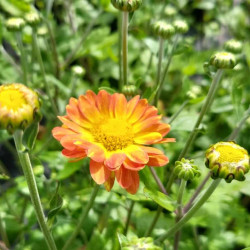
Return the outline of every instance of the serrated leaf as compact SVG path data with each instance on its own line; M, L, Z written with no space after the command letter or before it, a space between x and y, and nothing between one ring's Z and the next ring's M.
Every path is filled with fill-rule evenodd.
M34 147L35 143L39 128L39 123L35 122L29 126L29 127L25 129L22 141L23 144L28 151L31 151Z
M157 203L159 205L169 211L173 212L175 209L174 201L169 197L162 193L158 191L156 191L152 192L152 191L146 188L143 189L145 196L151 199Z
M49 227L51 227L53 225L55 218L55 217L61 208L63 204L63 200L59 193L60 184L58 182L57 188L55 193L50 201L50 209L48 213L48 217L47 222Z

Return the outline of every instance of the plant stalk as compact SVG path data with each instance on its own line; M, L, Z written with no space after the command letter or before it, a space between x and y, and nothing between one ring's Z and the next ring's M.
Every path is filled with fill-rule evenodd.
M213 181L210 185L206 191L203 195L186 214L182 217L180 221L179 221L171 228L164 234L157 239L156 240L158 243L162 242L167 238L178 231L179 230L186 224L199 209L208 199L212 194L219 184L221 180L222 179L215 179L217 180L213 180Z
M94 189L93 190L89 202L88 200L88 204L83 208L82 213L80 217L77 225L75 229L70 237L67 241L62 249L63 250L72 249L70 248L72 243L78 235L80 232L82 228L84 222L87 216L89 211L92 207L94 203L96 197L99 189L100 187L99 185L95 185Z
M126 236L127 234L130 222L132 213L134 207L135 201L132 200L129 208L127 217L126 224L124 231L124 235Z
M46 222L41 203L36 183L35 178L30 160L29 155L28 153L24 151L25 149L23 145L22 144L22 137L23 133L21 130L17 130L14 134L14 138L15 144L20 161L26 181L28 186L31 199L33 206L34 207L37 219L44 236L49 249L52 250L57 250L54 240L50 232Z
M160 85L159 84L161 73L162 63L164 52L164 39L160 37L159 40L159 45L158 60L157 73L156 82L156 86Z

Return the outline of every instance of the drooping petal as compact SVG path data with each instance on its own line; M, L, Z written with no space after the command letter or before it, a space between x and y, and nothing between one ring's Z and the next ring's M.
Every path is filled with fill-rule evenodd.
M99 162L96 162L92 160L90 162L90 172L92 177L97 184L102 184L109 179L111 172L108 168L106 168L104 164Z
M109 192L112 188L114 184L115 178L115 172L111 172L110 177L105 181L104 185L105 189Z
M136 137L134 139L135 142L139 144L147 144L145 145L153 144L161 140L162 138L161 134L157 132L152 132L150 133L145 133L140 135L136 135Z
M126 157L126 154L124 153L112 153L109 158L105 160L105 165L111 170L115 170L121 166L124 161Z
M166 155L160 154L162 155L157 155L151 156L150 155L149 160L147 164L148 166L152 166L155 167L160 166L158 167L166 165L169 161L168 157L164 156Z
M136 193L139 187L139 176L138 172L135 171L131 171L130 173L132 178L132 182L130 186L127 188L126 189L129 193L134 194Z
M132 181L133 181L131 173L133 171L131 171L127 169L122 166L119 170L115 171L116 178L121 187L126 189L127 188L132 185Z
M132 145L128 147L124 150L126 154L129 159L130 160L136 163L142 164L146 165L149 159L148 154L138 146L134 145Z
M134 171L138 171L144 168L145 166L145 164L139 164L132 161L127 158L126 159L123 163L123 166L127 169Z
M86 151L82 149L78 149L71 151L67 149L63 149L62 152L63 155L68 158L74 158L78 160L85 158L87 156Z

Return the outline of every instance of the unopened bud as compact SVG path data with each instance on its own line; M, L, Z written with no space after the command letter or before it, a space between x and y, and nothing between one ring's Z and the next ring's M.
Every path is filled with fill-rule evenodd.
M36 12L29 12L31 13L27 13L25 16L25 19L28 24L33 27L38 25L39 24L41 20L39 14Z
M238 54L242 52L243 45L242 42L238 41L233 39L234 40L230 40L226 42L224 46L225 50L235 54Z
M228 52L219 52L215 54L210 58L210 64L214 66L219 69L233 69L236 64L236 60L233 54L232 54Z
M168 39L174 35L175 33L175 28L170 24L168 24L163 21L159 21L155 23L153 27L155 34L160 37L164 39Z
M12 17L13 18L9 18L6 22L6 26L8 30L13 31L18 31L22 30L23 26L24 28L25 22L22 18L18 18Z
M83 76L86 72L84 68L78 65L76 65L72 67L72 71L75 75L79 76Z
M172 16L176 15L177 11L176 8L170 5L169 5L165 7L164 12L166 15L166 16L170 17L174 17Z
M173 25L174 25L176 32L176 33L180 33L182 34L187 32L189 27L188 28L188 24L184 21L180 20L175 20L177 21L174 21Z
M132 96L136 95L138 91L137 90L136 86L134 85L127 85L123 87L122 92L125 96Z
M127 12L132 12L136 10L141 6L142 2L142 0L111 0L111 2L115 8L117 8L119 10Z

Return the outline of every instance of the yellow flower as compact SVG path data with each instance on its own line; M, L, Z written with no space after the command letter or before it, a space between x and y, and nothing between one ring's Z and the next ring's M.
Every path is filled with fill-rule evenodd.
M240 181L246 180L244 175L249 171L249 157L248 153L245 149L238 145L233 142L218 142L209 148L206 153L206 163L207 167L211 169L212 174L212 178L216 179L217 178L225 178L226 182L230 182L234 179Z
M39 110L40 107L38 95L34 91L23 85L16 83L11 84L0 85L0 129L7 129L11 134L15 130L19 128L24 129L31 124L34 119L40 117Z

